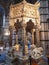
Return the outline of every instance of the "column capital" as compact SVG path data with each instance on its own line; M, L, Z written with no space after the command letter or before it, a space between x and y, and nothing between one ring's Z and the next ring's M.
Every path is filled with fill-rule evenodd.
M35 32L35 29L32 29L31 32Z
M41 29L41 25L36 25L35 28L36 30L40 30Z
M25 23L23 23L21 24L23 28L26 28L27 24Z

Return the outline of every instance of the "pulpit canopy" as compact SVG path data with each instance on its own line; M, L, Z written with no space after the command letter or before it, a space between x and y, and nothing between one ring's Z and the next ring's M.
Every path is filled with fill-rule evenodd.
M34 24L36 25L37 22L40 26L40 17L38 9L39 10L40 3L38 2L34 3L36 4L31 4L27 2L24 0L23 1L17 4L13 5L10 6L9 18L9 22L11 26L14 26L14 23L18 21L16 20L19 19L19 21L23 21L23 23L26 23L31 19Z

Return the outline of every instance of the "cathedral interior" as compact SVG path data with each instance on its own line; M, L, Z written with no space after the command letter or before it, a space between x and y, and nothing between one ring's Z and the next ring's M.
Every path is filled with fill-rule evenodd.
M0 53L1 57L3 53L4 54L6 50L6 59L4 58L5 56L3 55L4 56L2 59L0 56L0 61L1 65L2 65L2 60L3 62L3 64L6 65L24 65L22 64L27 65L41 65L46 64L44 65L49 65L49 1L47 0L0 0ZM1 53L2 51L2 54Z

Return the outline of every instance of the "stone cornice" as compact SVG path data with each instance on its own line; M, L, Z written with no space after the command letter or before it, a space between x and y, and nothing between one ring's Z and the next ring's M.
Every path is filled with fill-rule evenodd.
M22 18L24 17L29 18L38 19L38 17L34 16L36 17L34 17L23 15L23 16L11 17L9 17L9 19L13 19Z

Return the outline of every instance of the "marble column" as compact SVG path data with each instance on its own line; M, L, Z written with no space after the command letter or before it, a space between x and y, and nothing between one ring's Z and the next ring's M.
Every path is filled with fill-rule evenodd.
M16 33L14 32L16 31L14 27L10 26L10 46L14 46L15 44L15 37Z
M40 33L38 28L36 28L36 44L38 48L40 45L40 34L38 33Z
M18 35L16 33L16 44L18 44Z
M14 46L16 42L16 30L13 26L12 35L12 46Z
M25 54L25 50L26 38L26 24L24 22L22 25L23 29L22 27L22 36L23 44L22 42L23 46L23 57Z
M34 44L34 35L35 29L33 29L31 30L32 34L32 44Z
M12 27L10 25L10 44L8 45L12 46Z
M26 39L26 44L25 42L26 46L28 43L27 36L25 37Z

